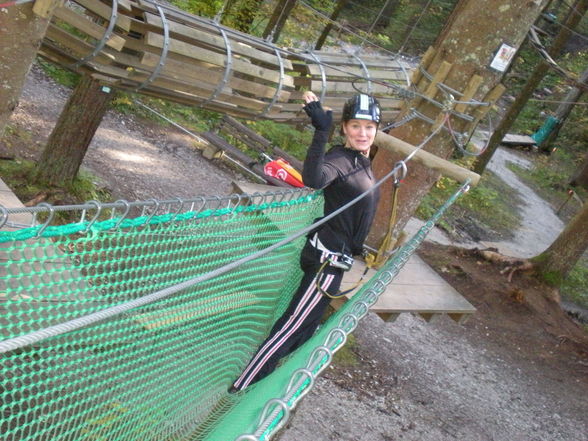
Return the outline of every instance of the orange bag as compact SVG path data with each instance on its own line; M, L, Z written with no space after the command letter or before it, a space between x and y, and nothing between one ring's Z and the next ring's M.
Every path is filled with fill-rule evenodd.
M295 187L304 187L301 174L295 169L285 160L281 158L268 162L264 166L264 171L267 175L281 180Z

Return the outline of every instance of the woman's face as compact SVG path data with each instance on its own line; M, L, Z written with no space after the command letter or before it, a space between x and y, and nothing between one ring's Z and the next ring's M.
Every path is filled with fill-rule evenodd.
M342 124L343 132L346 138L346 146L358 151L367 155L374 140L377 130L377 124L373 121L357 119L352 119Z

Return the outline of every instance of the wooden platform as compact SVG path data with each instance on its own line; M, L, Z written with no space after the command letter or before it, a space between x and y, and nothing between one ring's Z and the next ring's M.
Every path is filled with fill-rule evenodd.
M502 140L500 144L510 146L508 145L521 146L531 146L536 144L536 141L532 137L527 135L513 134L506 134ZM479 136L479 140L487 141L488 137L490 136L489 132L480 130L476 132Z
M428 321L435 315L446 314L459 323L464 322L468 316L476 311L474 307L417 255L413 255L371 309L385 321L393 321L402 313L411 313L419 315ZM346 274L340 290L348 289L356 284L365 268L365 263L357 260L352 270ZM336 300L332 304L338 310L357 290L342 299ZM365 277L367 281L376 272L371 269Z

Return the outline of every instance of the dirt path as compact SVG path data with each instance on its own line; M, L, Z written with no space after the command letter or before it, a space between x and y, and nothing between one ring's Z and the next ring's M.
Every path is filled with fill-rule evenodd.
M281 435L281 441L351 440L374 441L408 440L421 441L585 441L588 430L588 364L576 347L565 344L566 337L556 338L545 330L554 325L540 321L529 305L512 302L507 286L490 283L501 278L498 273L485 274L486 267L471 259L446 266L448 272L457 274L454 283L465 282L459 289L479 310L466 325L459 325L444 316L428 324L419 318L403 315L394 323L384 323L376 315L369 315L356 332L358 345L354 348L358 361L356 365L331 367L297 409L288 427ZM185 197L201 194L225 194L230 191L231 174L214 166L193 149L190 138L173 130L153 129L140 124L132 118L109 114L97 134L84 164L111 188L116 198L135 199ZM14 152L33 159L45 141L69 92L47 79L36 67L29 76L21 102L12 119L12 128L17 131L31 131L37 148ZM431 256L448 260L453 256L433 250ZM520 250L530 243L526 240L513 246ZM550 224L540 228L556 231L559 227ZM519 185L520 190L528 195L527 189Z
M520 195L523 204L516 208L521 212L522 226L514 233L514 237L507 242L484 242L490 246L495 246L504 254L517 257L530 257L538 255L548 247L557 237L563 229L565 225L557 216L550 205L540 197L527 185L521 181L513 171L508 168L508 162L513 163L523 168L531 167L531 162L520 155L506 148L499 148L488 165L489 170L494 172Z
M167 199L200 195L229 194L234 174L216 166L204 158L193 146L192 138L177 130L139 124L135 118L108 111L93 140L82 165L103 181L104 185L112 191L114 198L123 198L128 200ZM29 159L37 159L42 146L53 128L69 94L68 90L44 75L40 68L33 66L28 78L18 107L13 115L10 125L21 131L31 130L37 142L35 147L18 153Z

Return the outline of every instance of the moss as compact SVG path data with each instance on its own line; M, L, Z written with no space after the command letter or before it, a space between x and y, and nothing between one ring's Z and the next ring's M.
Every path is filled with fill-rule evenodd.
M350 367L358 365L360 362L358 357L354 351L357 350L358 344L356 338L352 334L348 335L346 344L339 350L335 354L333 358L333 363L338 366L345 367Z
M81 171L71 183L64 186L53 186L37 182L33 178L35 174L36 166L35 162L19 159L0 161L0 175L6 184L23 204L33 200L35 205L39 202L47 202L55 205L78 204L90 200L111 200L110 192L99 184L96 177L87 172ZM79 213L58 211L55 215L55 224L63 224L79 220ZM43 221L42 215L38 220Z

